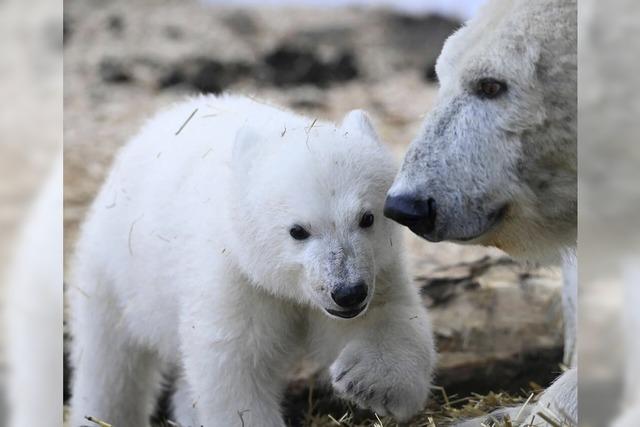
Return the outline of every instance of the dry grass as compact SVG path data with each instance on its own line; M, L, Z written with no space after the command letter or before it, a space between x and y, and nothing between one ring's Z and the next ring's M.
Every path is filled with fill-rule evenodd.
M300 422L291 422L290 426L313 427L440 427L453 425L464 420L481 417L487 417L486 421L479 423L478 427L577 427L571 423L564 421L562 417L547 410L537 413L533 420L529 419L526 424L517 423L506 417L500 420L491 417L491 413L501 408L510 407L515 407L533 402L541 390L538 385L532 384L532 391L518 396L502 393L491 392L485 395L474 394L465 398L456 398L456 396L448 396L444 389L438 388L434 389L435 396L428 408L408 422L401 424L388 417L381 417L376 414L365 411L359 410L347 404L339 403L329 397L333 402L335 408L327 413L317 410L320 405L326 409L326 396L316 400L312 388L308 393L306 413ZM89 416L85 418L93 425L100 427L111 427L108 422ZM180 425L170 420L157 422L154 427L175 427ZM336 412L335 404L344 406L340 416ZM238 419L244 424L241 414Z
M339 415L335 413L323 413L315 408L322 405L320 401L313 398L313 391L309 392L309 408L302 425L306 427L437 427L453 425L462 421L480 417L489 419L478 427L526 427L530 426L545 427L576 427L566 421L562 417L547 410L532 419L528 417L529 421L525 424L517 423L506 417L500 420L491 417L491 413L502 408L523 406L535 401L543 389L536 384L532 383L528 391L522 391L521 395L515 395L491 392L485 395L475 394L461 399L455 395L449 396L443 388L434 388L434 397L427 408L407 423L401 424L388 417L380 417L376 414L364 412L348 406Z

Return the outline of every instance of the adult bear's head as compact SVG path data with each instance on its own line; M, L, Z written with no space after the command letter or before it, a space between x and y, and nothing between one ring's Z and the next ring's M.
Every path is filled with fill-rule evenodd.
M576 2L563 0L527 1L498 0L487 4L479 15L447 40L436 66L440 86L435 108L429 115L419 136L413 141L386 201L385 214L430 241L448 240L495 246L516 256L540 260L554 257L563 246L575 245L577 196L576 191Z

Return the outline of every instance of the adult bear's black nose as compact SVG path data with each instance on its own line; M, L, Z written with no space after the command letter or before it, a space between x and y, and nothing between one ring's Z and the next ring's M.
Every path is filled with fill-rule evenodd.
M335 303L342 308L347 309L357 308L363 302L364 302L367 296L368 288L364 280L353 284L344 283L339 285L331 292L331 296Z
M399 223L408 227L415 233L424 236L432 232L435 228L436 214L436 204L434 198L428 198L424 199L410 194L400 194L402 195L387 196L384 207L384 215L389 218Z

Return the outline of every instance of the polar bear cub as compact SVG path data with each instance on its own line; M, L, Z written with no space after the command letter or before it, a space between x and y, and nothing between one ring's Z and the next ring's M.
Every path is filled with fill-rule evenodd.
M288 370L304 353L329 370L332 385L339 394L365 408L405 420L426 403L435 357L430 321L405 270L397 227L382 215L383 201L395 175L395 166L364 112L351 111L339 125L303 117L247 98L202 96L159 114L121 151L109 176L94 203L79 238L69 293L72 311L74 380L71 425L77 427L88 414L120 427L148 425L162 370L177 369L181 372L174 403L177 420L184 426L284 426L280 408Z

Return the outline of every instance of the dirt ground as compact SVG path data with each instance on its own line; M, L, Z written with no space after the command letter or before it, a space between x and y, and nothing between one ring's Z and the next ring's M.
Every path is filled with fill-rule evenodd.
M383 10L356 9L241 9L204 7L192 1L166 0L111 1L69 0L65 2L64 76L65 206L65 258L67 262L81 221L116 152L155 111L196 92L218 93L227 91L259 97L320 119L338 120L350 109L363 108L370 113L380 134L400 159L434 101L437 89L432 68L443 41L459 24L437 16L410 17ZM450 397L504 390L520 395L538 384L544 386L558 373L562 354L562 322L559 301L560 276L557 270L517 265L498 250L441 243L432 245L406 232L411 272L432 314L441 357L436 384L443 387ZM311 367L296 371L286 406L294 424L323 425L306 413L323 416L322 410L339 419L345 406L324 403L328 393L321 391L313 412L307 407ZM363 414L362 420L375 420L371 414Z

